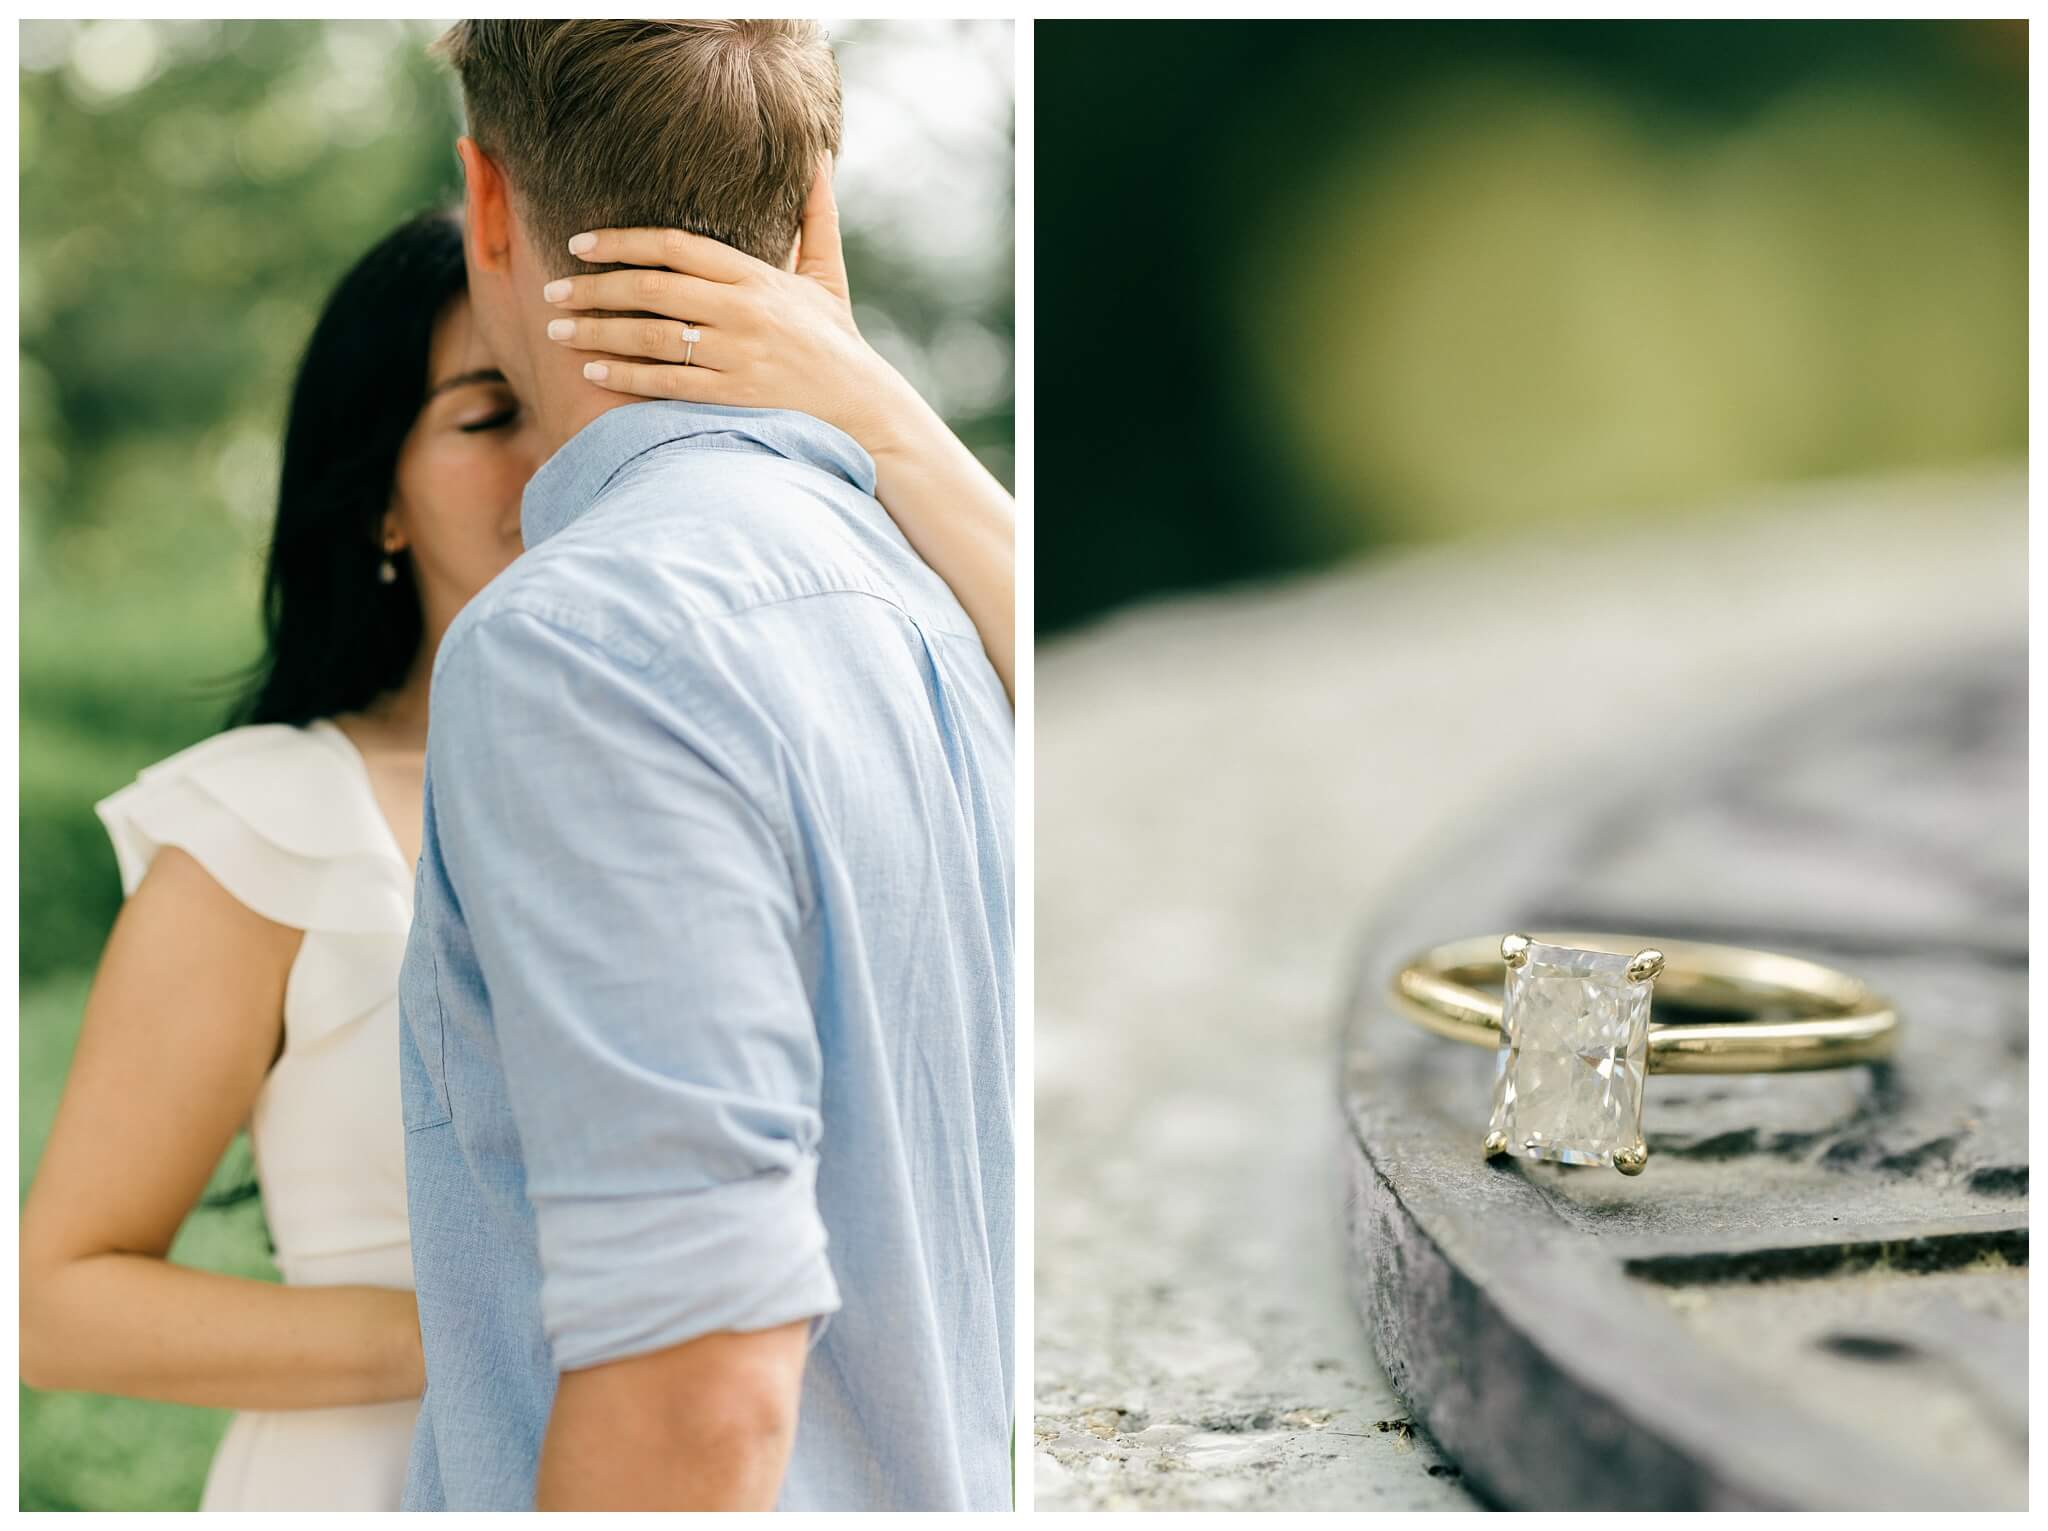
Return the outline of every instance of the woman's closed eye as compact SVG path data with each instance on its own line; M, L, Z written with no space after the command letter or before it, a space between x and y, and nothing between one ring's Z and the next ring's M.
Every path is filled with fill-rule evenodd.
M519 411L517 406L510 406L484 417L473 421L463 423L457 428L466 433L474 433L504 428L516 421Z

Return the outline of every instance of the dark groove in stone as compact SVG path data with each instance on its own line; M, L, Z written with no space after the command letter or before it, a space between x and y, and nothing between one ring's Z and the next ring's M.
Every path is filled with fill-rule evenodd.
M1816 1348L1845 1358L1879 1363L1891 1363L1920 1359L1921 1349L1910 1342L1876 1335L1849 1333L1834 1333L1822 1337L1815 1342Z
M1871 1152L1871 1145L1865 1140L1844 1139L1833 1144L1822 1154L1822 1162L1830 1167L1849 1168L1861 1162Z
M1968 1180L1969 1189L1980 1194L2003 1196L2024 1196L2028 1194L2029 1167L2025 1165L1985 1166L1973 1171Z
M1759 1147L1759 1134L1754 1127L1745 1127L1689 1142L1652 1139L1652 1150L1678 1158L1705 1161L1718 1161L1747 1156L1756 1153Z
M1774 1155L1785 1157L1796 1157L1803 1154L1825 1135L1818 1132L1780 1132L1771 1139L1768 1151Z
M2028 1234L2026 1229L1997 1229L1879 1241L1867 1241L1739 1251L1718 1251L1639 1257L1623 1262L1627 1275L1670 1287L1812 1277L1880 1268L1919 1273L1954 1269L1991 1255L2018 1266L2028 1263Z
M1878 1169L1896 1173L1912 1173L1931 1163L1946 1163L1953 1155L1961 1140L1954 1136L1944 1136L1922 1144L1914 1148L1886 1156L1878 1161Z

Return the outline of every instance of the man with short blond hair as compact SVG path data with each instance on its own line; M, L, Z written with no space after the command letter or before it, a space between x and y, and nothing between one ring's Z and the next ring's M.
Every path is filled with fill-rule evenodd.
M473 132L462 139L470 304L490 350L550 451L522 502L525 554L462 611L436 653L416 910L401 983L401 1059L413 1254L428 1379L409 1467L406 1508L1009 1509L1012 1387L1012 714L971 622L874 501L874 461L833 425L789 411L627 400L583 380L579 354L546 341L544 284L574 268L570 238L606 226L682 227L787 265L811 180L840 134L836 67L816 27L796 22L470 21L436 46L463 78Z

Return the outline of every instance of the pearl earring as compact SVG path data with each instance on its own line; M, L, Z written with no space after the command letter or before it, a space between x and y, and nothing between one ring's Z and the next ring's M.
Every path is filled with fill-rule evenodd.
M396 541L387 541L385 545L385 556L380 563L378 573L379 582L385 585L396 583L398 571L391 555L400 550Z

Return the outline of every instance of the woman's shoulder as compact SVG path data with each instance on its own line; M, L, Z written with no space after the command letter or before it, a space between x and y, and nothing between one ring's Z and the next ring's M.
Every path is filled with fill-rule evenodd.
M317 753L326 753L313 737L320 724L294 725L278 723L262 723L232 727L209 736L173 754L144 767L138 772L138 781L210 770L235 763L302 761Z
M347 852L355 844L348 816L335 813L350 797L349 762L335 746L336 731L326 723L305 725L257 724L227 729L142 769L133 783L113 794L99 806L191 803L201 798L226 810L265 838L294 853L316 857Z
M191 855L241 902L271 919L300 929L377 930L403 919L404 888L394 902L385 832L354 749L332 724L257 724L228 729L143 769L132 783L94 805L114 844L125 893L132 893L161 848L174 845Z

